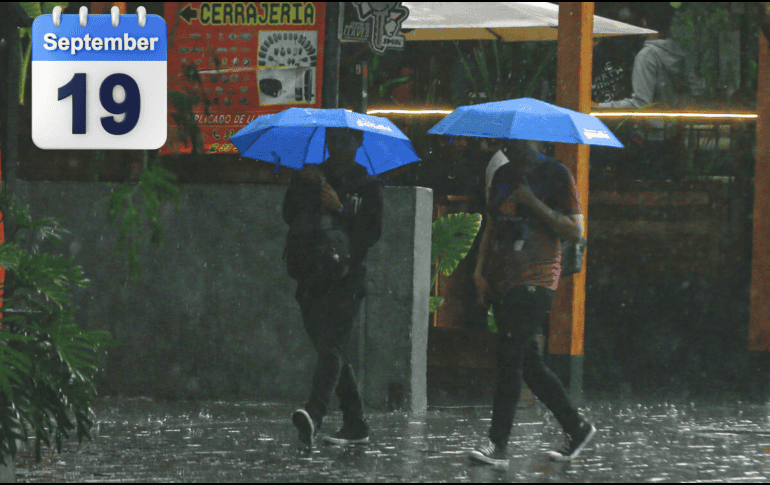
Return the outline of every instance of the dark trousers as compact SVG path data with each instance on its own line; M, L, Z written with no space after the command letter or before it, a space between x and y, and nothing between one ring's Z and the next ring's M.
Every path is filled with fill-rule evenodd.
M503 447L507 445L522 389L522 380L526 383L536 397L547 406L568 434L577 429L580 419L577 411L571 403L564 387L556 375L545 366L542 353L537 343L536 336L541 333L548 320L555 292L547 288L535 286L520 286L503 295L496 295L493 300L493 309L498 330L497 351L497 380L493 408L493 416L489 436L493 443Z
M296 295L301 311L304 326L318 355L318 360L313 379L311 395L306 405L306 411L319 426L327 412L334 392L338 396L345 424L357 424L363 420L363 406L357 385L354 372L346 352L365 292L365 280L366 268L362 267L335 285L325 288L312 288L299 284Z

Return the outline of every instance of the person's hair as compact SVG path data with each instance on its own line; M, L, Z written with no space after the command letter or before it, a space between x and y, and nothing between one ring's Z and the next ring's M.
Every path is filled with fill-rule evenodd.
M666 37L669 35L675 11L668 2L650 2L644 5L642 15L645 19L647 28L658 31L662 37Z
M526 140L508 139L503 141L503 152L509 160L515 157L523 159L530 163L540 162L547 158L546 155L540 152L533 146L531 146L530 141Z
M520 155L525 149L527 145L526 140L510 139L503 139L502 142L501 147L503 151L508 157Z
M354 138L361 143L363 140L363 135L364 135L363 131L348 128L338 127L327 128L327 136L331 130L336 132L343 133L347 136Z

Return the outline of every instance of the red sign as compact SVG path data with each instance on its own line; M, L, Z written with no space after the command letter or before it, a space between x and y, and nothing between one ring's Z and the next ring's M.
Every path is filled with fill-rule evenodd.
M165 17L169 30L168 72L169 78L169 92L178 91L200 90L209 103L207 116L202 102L194 108L195 118L201 130L205 153L237 153L237 149L228 141L232 136L258 116L280 112L290 107L320 108L326 2L165 2ZM169 138L161 153L191 153L191 145L174 144L178 137L172 132L178 128L169 109ZM192 85L183 74L191 66L197 70L200 84Z

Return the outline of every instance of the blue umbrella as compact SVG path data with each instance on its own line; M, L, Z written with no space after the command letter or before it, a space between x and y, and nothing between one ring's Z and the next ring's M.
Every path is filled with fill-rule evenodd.
M598 118L530 98L509 100L459 107L428 131L432 134L509 139L537 140L542 141L606 146L624 148L620 142L614 135Z
M320 164L330 156L326 146L326 128L335 127L356 129L364 132L362 147L356 152L355 161L366 168L370 175L377 175L409 163L416 162L419 158L407 137L391 122L384 118L352 112L342 109L290 108L282 112L258 117L233 136L231 140L243 156L260 160L276 162L276 171L279 165L297 169L301 169L305 164Z

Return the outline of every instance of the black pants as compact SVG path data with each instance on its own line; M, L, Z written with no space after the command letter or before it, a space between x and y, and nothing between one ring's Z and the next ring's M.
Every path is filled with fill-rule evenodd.
M366 267L359 267L350 275L337 284L326 288L310 288L300 283L297 290L296 297L301 309L303 324L318 355L318 360L313 379L311 395L306 405L306 411L319 426L327 412L334 392L338 396L343 414L343 419L346 424L357 424L363 420L363 406L357 385L354 372L346 352L365 292Z
M545 366L542 354L536 340L536 336L542 333L543 326L547 324L555 292L547 288L535 286L520 286L503 295L496 295L493 300L493 309L498 330L497 351L497 380L493 408L493 416L489 436L493 443L503 447L507 445L521 393L523 380L538 399L546 405L567 432L575 431L580 423L578 413L571 403L564 387L556 375Z

